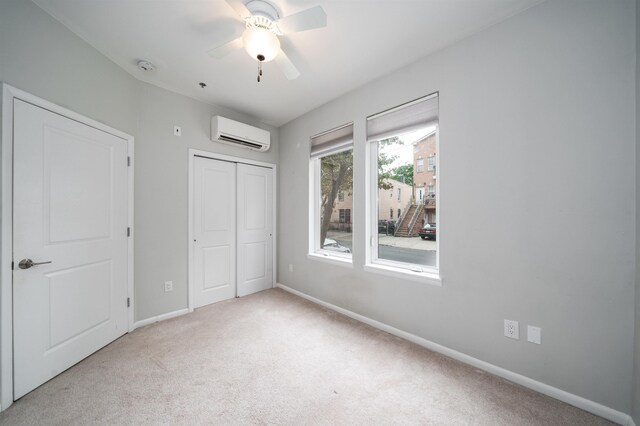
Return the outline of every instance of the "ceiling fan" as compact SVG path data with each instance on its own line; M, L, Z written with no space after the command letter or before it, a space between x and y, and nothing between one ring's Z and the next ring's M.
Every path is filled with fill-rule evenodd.
M246 3L242 0L225 0L229 5L237 12L246 27L241 37L221 44L206 53L215 58L222 58L232 51L243 47L252 58L258 61L258 72L257 81L261 82L262 72L262 63L274 60L285 75L287 79L292 80L300 77L300 72L281 48L279 37L292 33L319 28L326 26L326 15L321 6L316 6L288 16L280 17L276 8L266 0L251 0Z

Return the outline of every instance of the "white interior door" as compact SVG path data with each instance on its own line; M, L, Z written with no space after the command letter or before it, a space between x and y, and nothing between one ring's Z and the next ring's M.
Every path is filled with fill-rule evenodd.
M16 99L14 103L14 255L13 284L14 330L14 400L20 397L125 333L128 328L127 301L128 292L127 203L128 192L127 171L127 142L121 138ZM29 267L27 258L36 263L50 262Z
M238 164L237 169L238 183L237 187L238 193L237 211L238 223L238 296L242 296L273 287L273 169L243 164Z
M236 164L228 162L196 157L194 161L194 192L193 196L194 230L194 302L196 307L236 297Z

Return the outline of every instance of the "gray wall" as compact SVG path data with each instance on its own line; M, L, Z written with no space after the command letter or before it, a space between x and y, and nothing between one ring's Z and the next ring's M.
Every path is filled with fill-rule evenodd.
M278 156L277 130L260 124L256 120L238 113L202 103L191 99L138 81L55 20L30 1L16 0L1 0L0 5L0 80L21 89L133 135L135 139L135 307L135 319L140 320L187 307L187 229L188 147L276 163ZM272 149L265 154L209 142L209 124L211 116L217 113L272 130ZM174 292L164 293L165 280L174 280ZM172 133L174 124L182 126L183 136L177 139Z
M277 130L235 112L212 106L169 92L151 85L141 83L139 94L140 107L135 162L135 248L136 319L143 319L187 307L188 195L188 149L192 148L273 163L277 163L278 155ZM212 143L209 138L211 117L217 114L268 129L272 132L272 148L265 153L219 144ZM164 283L172 279L174 290L170 293L164 293ZM182 137L173 136L173 124L182 127Z
M632 416L636 424L640 426L640 246L640 172L637 167L640 163L640 120L638 116L640 105L640 0L636 0L636 5L636 213L636 277L635 300L635 348L634 371L634 384L632 406Z
M133 135L136 129L136 101L137 81L118 66L102 55L30 1L12 0L1 0L0 5L0 80L13 86L70 109Z
M635 268L635 161L635 25L634 0L558 1L542 4L329 103L280 128L279 282L302 292L478 358L627 413L631 410ZM442 287L387 277L363 271L365 244L364 213L365 117L436 90L440 92L440 233ZM354 179L354 269L350 269L306 259L309 197L309 136L355 120ZM522 338L518 342L503 337L503 318L520 320ZM542 326L542 345L526 343L526 324Z

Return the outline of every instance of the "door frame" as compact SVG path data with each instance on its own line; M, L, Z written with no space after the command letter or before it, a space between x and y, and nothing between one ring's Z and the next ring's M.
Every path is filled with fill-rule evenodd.
M194 185L195 157L202 157L217 160L269 168L273 170L272 179L273 186L272 219L273 234L272 245L272 261L273 265L272 280L272 288L276 287L277 243L277 234L276 230L277 222L276 212L277 208L276 202L277 198L277 164L265 162L195 149L188 149L188 156L188 229L188 311L193 312L195 308L194 293L195 284L194 279L194 263L195 259L193 241L195 232L194 229L193 205L194 199Z
M128 332L133 331L134 327L134 232L133 226L134 220L134 137L104 124L11 86L0 81L2 96L0 111L1 142L0 151L0 200L1 204L0 217L0 381L0 411L7 409L13 402L13 278L12 274L13 230L13 100L18 99L49 111L123 139L127 144L127 150L130 162L128 169L128 222L131 233L128 243L127 277L128 295L131 303L128 313Z

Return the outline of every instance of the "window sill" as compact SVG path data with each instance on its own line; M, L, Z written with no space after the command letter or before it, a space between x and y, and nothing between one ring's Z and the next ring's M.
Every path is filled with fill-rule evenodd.
M311 260L315 260L327 263L344 267L353 268L353 263L351 258L343 257L332 255L320 253L308 253L307 258Z
M385 265L375 264L367 264L363 266L365 271L403 279L425 283L437 286L442 286L442 277L436 272L417 272L402 268Z

